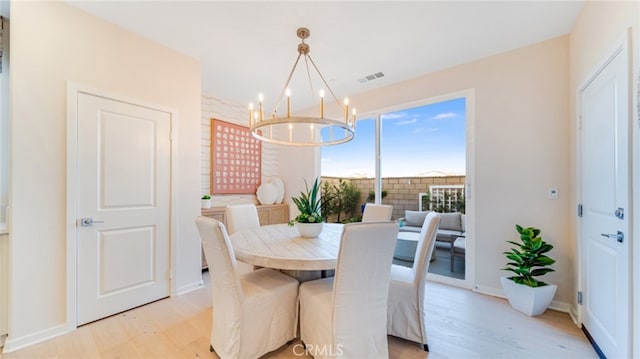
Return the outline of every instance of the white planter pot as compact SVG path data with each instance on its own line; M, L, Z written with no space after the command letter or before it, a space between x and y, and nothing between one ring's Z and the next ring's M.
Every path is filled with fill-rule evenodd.
M301 236L304 237L310 238L317 237L322 231L323 227L323 223L296 223L296 227Z
M541 315L547 308L550 304L554 296L557 289L557 285L549 284L539 287L530 287L525 285L517 284L506 276L501 278L501 284L511 306L515 309L529 316L534 316Z
M211 199L201 199L201 208L211 208Z

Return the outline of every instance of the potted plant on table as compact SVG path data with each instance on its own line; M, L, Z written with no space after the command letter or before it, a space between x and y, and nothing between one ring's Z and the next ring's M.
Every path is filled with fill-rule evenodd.
M211 196L208 194L206 194L201 197L201 208L211 208Z
M545 283L534 278L555 270L548 267L556 261L545 254L554 247L539 237L540 229L529 227L525 228L516 224L516 229L520 236L520 242L508 241L516 247L507 252L503 252L510 261L503 270L515 273L515 275L510 277L505 276L501 278L502 287L512 307L529 316L534 316L542 314L550 304L557 289L557 285Z
M292 200L300 212L293 220L289 221L289 226L296 226L301 236L306 237L316 237L321 233L324 220L321 214L322 201L320 194L320 183L317 178L310 190L305 179L305 183L306 191L302 191L298 197L292 197Z

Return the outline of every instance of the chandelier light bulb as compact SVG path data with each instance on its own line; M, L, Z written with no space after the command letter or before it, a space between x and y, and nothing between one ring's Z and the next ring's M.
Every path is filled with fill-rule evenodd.
M250 103L249 106L249 127L253 126L252 125L253 114L253 110L254 106L253 103Z
M345 98L344 101L344 106L345 104L344 111L345 123L348 123L349 121L349 105L348 107L349 102L348 98Z
M285 92L287 97L287 117L291 117L291 92L289 88L287 88Z

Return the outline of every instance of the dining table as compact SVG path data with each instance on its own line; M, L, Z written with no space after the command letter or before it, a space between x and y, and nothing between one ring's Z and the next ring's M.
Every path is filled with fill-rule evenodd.
M276 224L238 231L229 236L230 241L237 260L259 267L265 267L279 270L301 281L313 280L325 276L336 268L341 236L344 224L335 223L324 223L322 231L318 237L310 238L302 237L295 226L291 227L287 224Z

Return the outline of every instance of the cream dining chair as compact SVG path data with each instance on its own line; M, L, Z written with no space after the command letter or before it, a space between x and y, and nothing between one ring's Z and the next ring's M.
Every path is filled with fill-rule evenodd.
M215 219L201 216L194 220L201 237L203 249L210 268L213 314L212 331L210 339L210 348L221 358L257 358L280 347L296 337L298 314L297 300L299 283L295 279L274 270L265 268L241 275L237 274L237 263L224 225Z
M234 205L227 205L225 212L226 222L228 229L228 233L232 234L238 231L246 229L251 229L260 227L259 217L256 206L253 204L238 204Z
M303 283L300 287L300 329L301 339L307 348L307 352L316 358L322 358L339 356L346 358L388 358L388 348L386 322L387 299L389 290L389 281L393 252L398 232L398 225L393 222L348 224L344 226L339 249L335 276Z
M363 223L369 222L390 221L392 215L393 209L393 205L379 205L375 204L367 203L364 210L362 220Z
M415 254L413 268L393 264L391 270L387 317L387 326L388 334L423 344L424 351L429 351L427 338L424 306L426 278L431 255L434 249L436 236L441 217L438 213L432 212L427 215L421 228Z
M256 206L253 204L236 204L234 205L228 205L225 209L225 217L229 235L233 234L238 231L248 229L252 229L260 227L259 217ZM242 274L252 271L254 267L244 262L238 261L238 271Z

